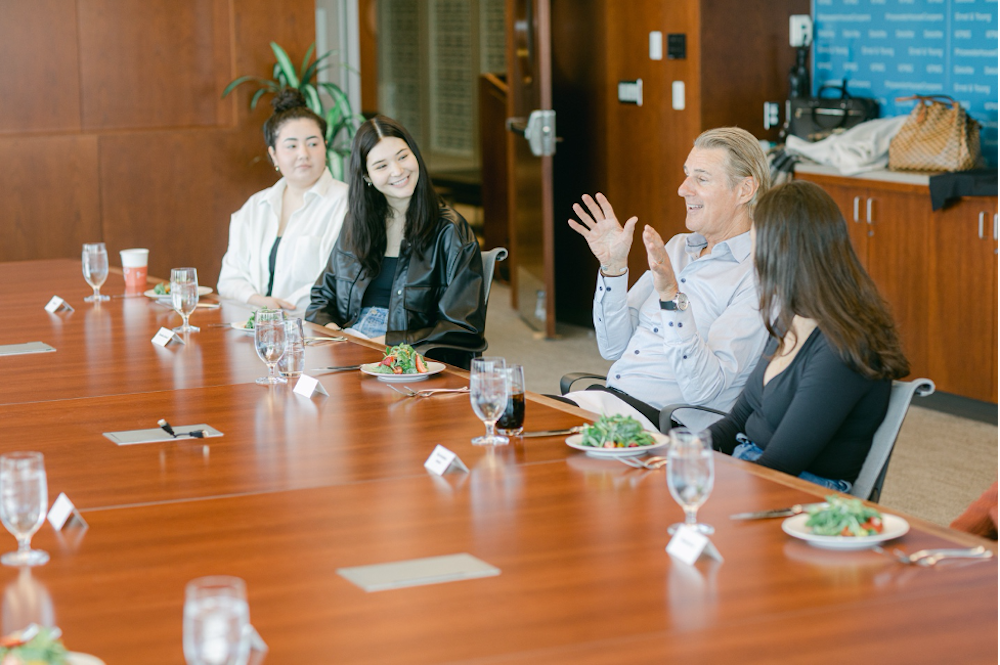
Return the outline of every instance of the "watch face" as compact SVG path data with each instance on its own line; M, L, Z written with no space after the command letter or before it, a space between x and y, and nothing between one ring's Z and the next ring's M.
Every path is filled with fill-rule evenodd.
M674 301L676 304L676 309L683 311L687 309L689 305L689 300L687 296L681 292L677 292L675 296Z

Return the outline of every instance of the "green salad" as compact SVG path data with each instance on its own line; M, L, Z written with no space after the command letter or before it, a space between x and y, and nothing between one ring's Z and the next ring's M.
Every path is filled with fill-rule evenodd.
M386 348L383 360L377 364L373 371L377 373L388 374L420 374L428 371L424 358L408 344L402 344Z
M170 282L161 282L156 284L153 290L156 295L164 296L170 294Z
M255 330L255 318L256 312L251 313L248 319L244 325L244 328L248 330Z
M0 639L0 660L5 663L41 663L53 665L59 665L67 662L67 652L60 640L61 632L58 628L39 627L33 624L17 635L7 636Z
M645 431L640 423L632 417L621 415L613 415L609 416L602 416L594 423L586 427L582 432L582 445L597 448L630 448L653 445L656 439L649 432Z
M832 495L827 497L827 503L811 507L808 511L809 517L805 524L815 535L860 537L876 535L883 531L882 515L875 509L865 505L861 500Z

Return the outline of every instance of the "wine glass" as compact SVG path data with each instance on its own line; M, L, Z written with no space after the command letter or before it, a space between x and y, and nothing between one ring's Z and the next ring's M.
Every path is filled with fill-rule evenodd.
M509 438L495 434L495 424L506 408L508 396L508 384L505 359L498 357L485 357L472 359L470 375L470 398L473 409L486 426L486 435L471 440L474 445L503 445L509 442Z
M286 350L287 340L284 313L280 310L261 309L256 312L254 322L255 345L258 356L268 367L269 373L267 377L256 378L256 383L262 385L270 385L287 383L287 379L278 375L275 368Z
M705 535L714 533L714 528L697 522L697 510L708 498L712 490L714 482L714 471L710 430L694 433L685 428L675 428L670 431L671 443L668 455L667 483L672 496L685 511L685 522L672 525L668 528L668 533L672 535L682 526L690 527Z
M94 291L93 295L83 298L87 302L99 302L109 300L109 296L100 294L100 288L107 278L109 270L107 250L104 243L88 243L83 245L82 258L82 268L85 279Z
M200 332L200 328L189 325L188 318L197 306L199 298L197 272L195 268L176 268L171 270L170 295L173 308L182 316L183 322L181 326L173 329L174 332L183 333Z
M248 661L250 649L250 634L249 612L244 581L238 577L222 576L212 576L194 579L186 585L183 615L183 649L187 665L242 665Z
M37 452L13 452L0 456L0 519L5 527L18 541L18 551L3 554L0 558L0 563L11 566L35 566L45 564L50 558L45 551L30 549L31 538L44 522L48 507L47 483L43 455Z

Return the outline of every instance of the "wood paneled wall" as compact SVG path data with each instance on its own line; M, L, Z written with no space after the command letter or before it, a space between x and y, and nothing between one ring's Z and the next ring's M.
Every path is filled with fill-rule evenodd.
M259 0L0 0L0 91L0 175L0 188L6 204L0 208L0 261L79 256L82 242L105 241L112 265L119 265L118 250L138 246L150 248L150 274L168 277L171 266L197 266L201 282L214 287L228 239L228 218L253 193L274 183L277 177L268 163L261 128L271 108L263 102L253 114L248 111L248 88L221 101L221 89L239 74L270 76L273 59L269 41L279 42L298 63L315 37L314 0L287 0L279 4Z

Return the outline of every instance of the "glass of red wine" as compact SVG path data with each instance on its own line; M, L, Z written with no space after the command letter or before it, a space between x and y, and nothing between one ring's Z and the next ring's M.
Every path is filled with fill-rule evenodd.
M497 422L498 431L502 434L508 436L518 436L522 434L525 414L525 392L523 367L519 364L513 364L506 367L508 390L508 398L506 407L504 412Z

